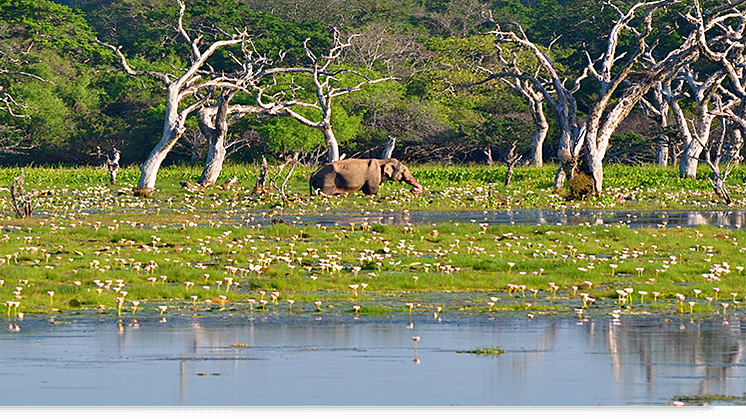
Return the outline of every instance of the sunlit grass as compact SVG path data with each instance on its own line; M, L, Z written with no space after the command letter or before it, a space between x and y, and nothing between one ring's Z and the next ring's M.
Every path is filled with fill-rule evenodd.
M243 184L228 190L211 189L186 193L178 183L185 180L195 183L203 168L197 165L180 165L161 168L156 186L158 191L152 199L136 199L130 195L139 177L139 168L133 165L120 170L118 186L107 185L108 174L104 169L93 167L30 167L25 170L26 190L39 192L40 208L36 211L58 215L103 210L113 211L142 209L146 212L203 210L218 215L250 209L274 210L291 208L318 211L337 209L359 209L372 210L387 209L394 205L414 209L440 210L522 208L582 208L653 209L715 208L726 207L714 193L707 179L712 172L701 166L697 180L679 178L677 169L672 167L608 165L605 169L605 190L603 195L581 202L565 201L563 192L554 191L554 175L559 167L550 164L540 168L516 167L511 187L503 186L506 168L502 166L468 165L464 166L410 165L413 173L425 188L425 193L416 196L409 193L407 185L385 183L378 197L370 198L358 193L345 198L323 197L312 199L308 196L308 178L315 168L298 167L286 187L290 202L283 202L278 193L260 198L249 194L258 174L258 167L246 164L226 164L218 183L235 175ZM746 174L746 167L741 166L732 173L727 184L736 205L746 205L746 189L740 181ZM10 185L19 172L14 168L0 168L0 184Z
M15 220L6 206L0 241L0 301L21 301L20 311L113 310L123 291L127 292L121 316L127 314L130 301L143 301L137 313L157 312L161 301L170 301L186 310L258 309L261 298L270 301L264 309L289 311L287 300L295 301L292 312L314 311L319 298L332 304L360 305L359 314L407 311L401 303L381 303L382 299L407 298L433 308L418 297L430 293L481 293L473 302L438 302L447 311L563 313L582 306L581 293L598 300L586 312L607 311L610 304L628 312L648 311L709 316L726 310L718 303L729 302L727 314L743 310L731 300L734 292L741 303L746 292L744 230L698 229L634 229L624 226L526 226L443 223L436 225L292 225L293 214L322 214L334 211L384 213L391 209L464 210L512 207L562 208L575 206L666 207L712 208L722 206L708 189L707 180L678 180L674 169L608 167L608 194L582 203L567 201L550 189L555 168L519 168L511 188L500 186L501 167L413 167L426 189L424 196L414 196L399 184L387 184L379 196L308 197L305 177L311 168L300 169L290 185L290 202L283 202L277 195L259 196L249 194L256 172L251 166L229 165L223 175L239 177L245 183L232 190L183 191L177 182L199 176L199 166L164 167L159 174L158 193L151 199L134 198L130 191L140 172L134 167L125 168L117 186L105 185L108 174L98 168L29 168L26 173L27 191L36 191L41 202L33 218ZM0 168L0 181L10 183L18 171ZM632 300L618 304L618 290L633 289ZM743 200L743 187L733 184L734 198ZM277 305L269 299L270 292L282 292ZM488 296L499 295L501 299L488 308ZM687 296L682 305L677 295ZM649 293L642 300L639 291Z

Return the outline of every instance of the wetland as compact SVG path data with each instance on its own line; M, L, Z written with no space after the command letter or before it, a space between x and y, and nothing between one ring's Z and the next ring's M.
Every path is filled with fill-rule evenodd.
M428 175L430 168L412 169L426 189L420 197L390 184L378 197L306 197L302 172L291 183L287 202L272 193L256 196L247 184L228 190L182 191L177 180L199 175L176 168L164 170L161 188L153 198L133 198L130 186L94 185L101 172L40 168L25 174L37 206L31 218L16 219L6 206L0 241L0 298L4 298L6 326L0 334L2 348L3 405L357 405L576 405L743 404L746 381L744 350L745 242L743 206L724 206L701 185L689 189L615 186L611 176L609 195L580 202L564 200L553 191L540 189L552 170L518 172L512 189L484 183L488 171L454 185L440 185L451 169ZM743 202L743 187L733 184L734 198Z

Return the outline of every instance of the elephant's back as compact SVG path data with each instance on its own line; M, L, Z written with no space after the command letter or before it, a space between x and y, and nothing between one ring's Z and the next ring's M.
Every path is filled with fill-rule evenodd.
M320 182L324 183L323 182L324 177L329 174L334 172L334 168L329 162L318 169L311 175L310 180L311 185L315 185Z

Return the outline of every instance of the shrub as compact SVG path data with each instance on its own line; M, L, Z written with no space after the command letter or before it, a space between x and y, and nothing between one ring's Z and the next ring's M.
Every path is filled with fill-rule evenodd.
M576 175L567 182L567 198L570 200L586 200L593 192L593 179L588 175L581 172Z

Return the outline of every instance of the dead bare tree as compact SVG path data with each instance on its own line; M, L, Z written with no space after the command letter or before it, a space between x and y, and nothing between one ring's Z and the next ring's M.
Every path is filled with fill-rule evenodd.
M178 33L190 47L191 54L189 67L174 74L156 71L138 70L131 68L120 47L115 47L96 39L97 43L112 50L120 60L120 65L125 72L133 76L145 76L154 78L162 83L166 89L166 107L163 130L160 141L155 146L146 160L141 166L141 175L135 190L136 194L149 195L153 193L158 171L163 161L185 131L185 121L190 114L205 105L212 95L203 92L233 85L233 81L221 74L214 71L207 64L208 59L219 49L248 42L251 37L244 31L226 35L227 39L214 41L204 51L200 49L202 35L193 38L188 34L183 25L185 6L182 1L178 0L180 8L178 19Z
M293 173L299 162L299 153L295 152L293 156L287 159L278 167L278 171L275 175L270 181L270 185L276 190L278 191L283 201L287 202L288 198L285 192L286 185ZM283 181L278 187L277 180L287 166L290 166L288 171L285 176Z
M563 188L565 177L572 177L578 169L581 157L593 181L594 194L600 194L603 189L603 160L609 145L610 138L618 126L651 87L669 77L699 52L693 31L679 47L669 52L653 65L644 66L641 59L657 42L650 42L654 17L656 12L674 2L674 0L639 2L625 11L611 2L605 2L604 6L616 11L618 17L609 34L606 49L598 59L592 59L587 52L588 64L576 79L573 87L568 87L552 62L537 45L530 41L520 25L514 22L499 22L487 17L497 27L492 31L498 44L508 44L531 52L541 67L540 76L529 76L512 72L503 73L504 77L514 77L530 81L536 90L541 92L549 107L554 111L560 133L558 157L562 166L555 180L555 188ZM583 80L591 74L600 85L597 97L591 105L587 116L583 117L579 114L576 100L574 96ZM633 37L636 41L633 47L623 52L618 51L619 38L624 35ZM517 29L503 30L507 25Z
M221 93L216 106L212 107L203 107L199 113L199 125L203 136L207 139L208 145L207 157L203 172L198 182L199 187L206 187L214 185L222 170L223 163L227 154L225 140L229 126L247 114L258 114L263 113L263 109L254 106L230 105L230 101L237 91L233 89L224 89ZM228 116L233 113L230 119Z
M658 142L656 156L656 162L659 167L667 167L672 154L671 145L671 140L668 135L669 119L670 107L664 95L664 90L670 90L671 79L665 81L656 83L651 90L653 98L651 102L644 97L640 99L640 106L644 114L655 121L658 129Z
M389 22L374 21L365 25L361 30L355 41L345 52L345 59L353 62L358 66L372 70L383 67L387 74L394 74L404 78L409 77L422 71L430 54L424 47L417 34L413 33L404 26Z
M727 119L725 118L721 119L722 127L721 133L715 141L710 141L707 145L707 149L700 161L705 162L713 172L712 176L709 180L712 187L716 194L725 200L725 201L730 206L733 202L726 186L726 180L729 175L738 165L743 158L740 154L740 148L733 154L726 152L724 146L728 135L742 136L742 132L746 127L746 120L726 110ZM722 111L718 111L718 115L723 115Z
M503 162L507 167L507 172L504 186L509 187L514 173L514 168L517 163L524 157L516 153L517 141L513 141L510 147L503 157Z
M288 115L306 126L317 129L323 133L329 152L327 161L332 162L340 159L338 142L333 130L331 121L332 113L332 103L335 98L361 90L364 86L396 79L392 77L387 77L372 79L357 71L346 69L332 70L332 66L336 63L344 51L352 45L352 41L357 35L351 35L346 41L342 40L338 30L334 29L333 40L333 45L325 55L318 56L312 52L307 39L304 43L306 58L310 60L312 71L312 79L314 87L315 102L307 103L297 102L295 106L310 107L320 110L322 114L319 120L315 121L287 106L283 111ZM344 87L334 87L334 85L342 83L339 77L344 74L355 77L361 81L350 86Z
M371 80L363 77L366 80L349 89L329 88L329 84L338 74L355 72L344 70L329 73L328 68L348 44L342 44L335 30L336 50L332 49L321 66L316 61L306 42L304 46L307 56L312 59L313 67L288 67L276 66L275 61L257 52L250 40L243 45L244 58L233 58L243 69L232 77L233 84L222 88L214 105L202 107L199 113L199 124L204 137L208 139L207 159L203 173L198 182L199 186L206 187L215 183L221 171L223 162L227 154L226 139L229 126L247 115L264 116L290 116L308 125L309 121L293 110L292 107L308 107L321 109L324 115L320 123L310 123L316 128L321 129L327 139L327 144L332 144L331 150L337 150L336 141L331 125L331 97L358 90L364 85L390 79ZM290 73L312 75L316 88L317 103L309 103L294 99L293 93L300 88L296 85L280 85L275 76L282 73ZM231 104L231 101L238 92L249 93L255 95L255 105ZM280 60L284 59L284 53L279 53Z
M545 100L544 94L536 89L531 79L511 76L505 76L505 71L497 72L483 66L477 66L475 70L488 74L483 80L460 87L467 87L482 84L494 79L498 79L512 87L515 91L527 101L535 128L534 133L531 138L531 164L537 167L542 167L544 162L543 153L543 146L549 130L549 124L546 117L543 104ZM500 43L496 43L496 48L498 52L498 58L505 70L511 74L522 75L523 71L519 64L517 50L512 50L511 60L506 57ZM533 78L537 80L541 78L542 65L536 65L534 71ZM553 40L545 54L549 53L553 44L560 38L558 37ZM488 164L491 164L491 155L488 155Z
M386 159L391 158L396 145L396 137L390 136L384 147L381 154L381 159Z
M681 72L681 82L672 89L669 83L664 91L664 95L673 113L676 125L684 141L684 149L680 159L679 170L681 178L696 178L697 166L700 154L707 146L710 136L715 115L711 111L712 101L721 101L717 92L726 76L725 71L716 71L708 76L705 81L698 81L698 75L687 65ZM689 96L695 103L695 115L692 121L687 120L679 102Z
M0 85L0 103L2 103L2 106L0 106L0 110L4 111L10 115L17 118L30 118L30 115L26 112L29 108L28 104L25 101L21 102L15 99L7 90L4 86Z
M118 149L114 148L112 152L111 156L107 156L106 166L107 166L110 176L110 185L116 185L116 180L118 172L120 168L119 161L120 163L121 153Z
M34 199L34 195L25 191L24 186L24 176L23 169L21 167L19 176L16 177L11 185L10 192L9 202L17 217L22 218L28 218L32 217L34 210L38 206L38 202Z
M705 13L702 12L699 0L693 0L694 4L692 11L683 16L696 27L696 40L702 51L702 55L712 62L717 64L727 75L734 93L741 99L746 99L746 90L743 75L743 62L745 45L743 41L746 30L746 11L744 7L746 0L731 0L726 4Z
M251 193L258 195L262 195L266 193L267 189L266 184L269 167L267 162L266 157L262 156L262 163L259 174L256 181L255 185Z
M242 69L231 77L231 83L214 94L218 96L215 105L201 107L198 116L200 130L208 142L207 160L202 174L197 184L203 187L211 186L217 181L229 148L226 140L229 127L247 115L262 116L286 116L288 108L299 104L293 99L286 99L286 93L293 90L293 86L279 87L275 76L281 73L300 73L313 74L313 69L302 67L274 67L275 62L257 51L250 40L244 44L243 52L244 56L240 59L233 57ZM232 99L240 92L255 95L255 105L241 104L231 104ZM264 78L270 79L270 82L263 83ZM279 58L283 58L284 54L280 53ZM267 93L272 89L274 93Z
M694 0L695 9L683 16L697 28L697 41L702 51L702 56L719 68L714 74L722 74L720 81L712 88L713 110L708 110L709 118L721 117L721 135L715 139L695 137L697 146L707 151L698 159L704 162L714 171L710 182L715 192L729 204L733 203L725 185L727 177L742 159L741 150L743 143L743 132L746 127L746 98L744 64L746 60L744 38L746 34L746 0L735 0L705 13L701 11L699 0Z
M32 110L26 101L14 98L5 86L0 85L0 111L4 111L11 116L17 118L30 118L31 116L27 111ZM54 85L55 84L35 74L19 70L18 67L22 68L27 63L18 58L13 58L8 54L0 50L0 74L19 76L24 79L33 79Z

